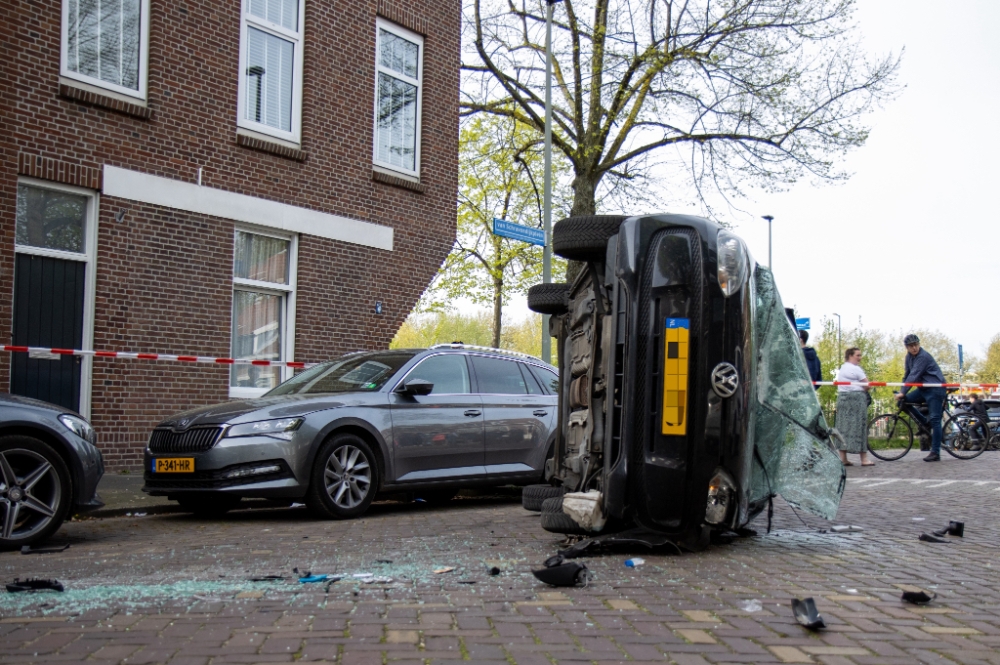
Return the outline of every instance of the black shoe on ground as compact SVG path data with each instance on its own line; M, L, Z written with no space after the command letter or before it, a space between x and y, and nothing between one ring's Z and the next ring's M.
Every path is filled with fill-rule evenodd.
M922 459L924 460L922 461L929 462L933 462L940 461L940 455L938 454L931 454Z

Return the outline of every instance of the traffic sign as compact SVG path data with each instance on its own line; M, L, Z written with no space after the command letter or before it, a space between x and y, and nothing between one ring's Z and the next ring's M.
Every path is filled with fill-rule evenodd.
M795 318L796 330L810 330L810 318Z
M513 239L541 246L545 246L545 234L543 230L513 223L502 219L494 218L492 232L496 235Z

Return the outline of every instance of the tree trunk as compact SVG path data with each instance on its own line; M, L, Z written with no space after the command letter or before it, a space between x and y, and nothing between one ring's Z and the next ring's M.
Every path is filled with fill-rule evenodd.
M570 215L574 217L579 216L590 216L596 214L596 188L600 178L586 173L577 172L572 184L574 196ZM585 264L577 261L569 261L567 265L566 278L567 283L572 284Z
M492 348L500 348L500 342L502 327L502 309L503 279L494 279L493 286L494 291L493 298L493 331Z

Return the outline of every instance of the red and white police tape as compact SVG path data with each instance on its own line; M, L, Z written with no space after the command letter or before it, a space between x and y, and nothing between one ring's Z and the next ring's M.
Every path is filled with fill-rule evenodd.
M892 382L874 382L821 381L815 382L814 380L813 385L822 386L850 386L873 387L913 387L936 388L942 387L947 388L999 388L1000 384L994 383L914 383Z
M293 361L280 361L224 358L190 355L111 351L66 349L9 345L3 345L0 350L8 352L55 356L64 355L162 361L170 361L232 365L247 365L273 367L308 368L318 364ZM987 388L1000 389L999 383L933 383L867 382L819 381L812 384L818 386L904 387Z
M189 355L112 351L65 349L8 345L3 345L0 350L16 353L26 353L39 356L90 356L102 358L134 359L139 360L172 361L195 363L204 363L228 365L247 365L273 367L308 368L318 363L308 363L293 361L281 361L246 359L225 358Z

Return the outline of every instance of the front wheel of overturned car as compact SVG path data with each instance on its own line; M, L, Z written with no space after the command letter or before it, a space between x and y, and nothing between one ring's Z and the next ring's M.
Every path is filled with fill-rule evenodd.
M176 501L184 511L192 513L195 517L209 519L220 518L238 506L241 501L241 497L224 494L208 493L192 493L175 497Z
M565 488L560 486L558 487L547 484L535 484L526 486L522 490L522 507L527 510L537 512L541 511L543 502L548 499L556 497L562 497L565 492Z
M536 284L529 288L527 296L528 308L534 312L545 315L558 315L565 314L568 310L568 302L570 291L570 285L565 283Z
M542 502L541 523L542 528L550 532L571 535L590 535L590 533L582 527L568 515L563 512L562 508L563 496L552 497Z
M373 499L378 487L378 470L375 456L369 444L359 437L352 434L340 434L333 437L323 444L316 459L306 500L309 510L318 517L332 519L348 519L360 516L367 510Z
M48 538L59 528L66 516L71 503L71 484L69 470L62 458L51 446L30 436L11 435L0 438L0 538L0 550L19 548Z
M560 221L553 227L552 244L554 253L566 259L578 261L600 261L604 259L609 239L617 233L621 224L628 217L619 215L588 216L572 217Z

